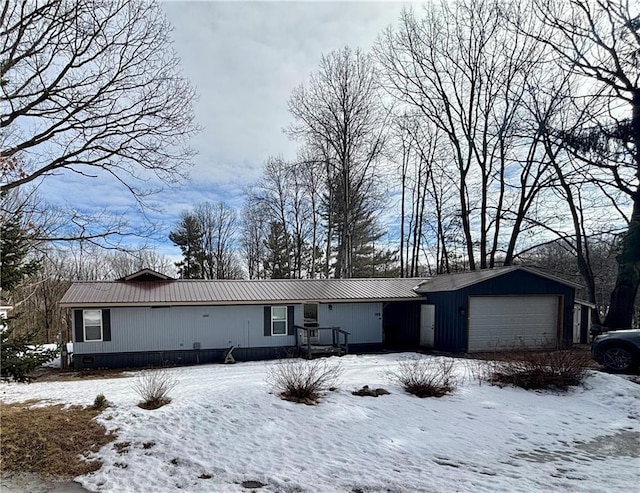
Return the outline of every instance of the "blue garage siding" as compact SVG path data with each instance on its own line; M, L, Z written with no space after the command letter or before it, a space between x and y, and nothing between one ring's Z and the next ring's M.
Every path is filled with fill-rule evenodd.
M414 349L420 345L420 322L422 300L408 302L390 302L384 303L383 314L383 321L384 341L385 347L393 349Z
M574 291L573 287L521 270L517 270L456 291L448 292L425 293L428 303L436 304L435 327L435 348L442 351L455 352L466 352L468 348L467 343L468 319L468 296L551 295L562 296L563 302L561 344L565 347L570 347L572 338Z

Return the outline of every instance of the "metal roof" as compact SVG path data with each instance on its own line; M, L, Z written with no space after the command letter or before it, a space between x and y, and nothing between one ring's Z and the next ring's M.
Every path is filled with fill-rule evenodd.
M417 300L422 297L413 290L423 279L400 279L377 278L373 279L271 280L186 280L141 282L137 281L86 281L74 282L62 298L60 305L64 307L95 306L203 305L281 303L310 301L327 302Z
M187 280L123 281L75 281L59 303L63 307L102 306L136 306L242 304L285 303L298 303L307 301L328 302L350 302L419 300L425 293L457 290L518 270L523 270L559 283L575 287L579 285L532 268L519 266L509 266L470 272L457 273L424 278L316 279L240 280Z
M171 277L148 268L145 268L138 271L128 275L118 280L119 281L130 281L134 280L143 281L167 280L171 280L175 279Z
M562 284L574 287L579 287L579 285L533 268L521 266L507 266L475 271L435 276L422 281L416 289L417 293L422 293L448 291L454 291L460 289L518 270L529 272L537 276L540 276Z

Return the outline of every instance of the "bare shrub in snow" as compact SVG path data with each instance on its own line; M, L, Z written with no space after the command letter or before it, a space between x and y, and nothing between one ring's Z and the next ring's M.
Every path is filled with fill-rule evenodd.
M455 361L450 359L438 358L414 358L400 363L397 370L388 370L385 375L390 382L400 385L407 392L421 398L428 397L441 397L454 391L460 381L454 373L455 365Z
M575 386L581 384L586 375L591 363L590 355L586 352L568 351L554 351L536 352L530 351L501 355L501 359L485 362L485 368L483 374L483 378L492 385L513 385L527 390L536 389L566 390L571 386Z
M178 384L166 370L155 370L142 373L133 387L143 400L137 405L144 409L156 409L170 403L172 399L167 395Z
M286 400L308 404L315 404L320 397L337 386L343 370L342 365L328 359L305 360L301 359L285 359L273 364L268 370L266 379L272 390Z

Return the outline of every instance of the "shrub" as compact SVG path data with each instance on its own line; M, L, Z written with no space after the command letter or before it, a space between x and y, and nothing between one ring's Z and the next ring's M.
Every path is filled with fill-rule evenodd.
M579 385L583 380L591 363L590 355L586 352L570 351L547 351L543 352L525 352L503 355L501 360L486 362L487 367L483 373L485 380L494 385L511 385L530 390L537 389L566 390L571 386Z
M171 390L177 385L177 382L171 377L167 371L163 370L154 370L145 372L139 376L137 381L133 387L143 400L137 405L144 409L156 409L170 403L171 399L168 395Z
M414 358L410 360L401 362L399 365L398 370L394 371L389 370L386 375L389 381L399 385L407 392L421 398L428 397L441 397L454 391L459 382L454 373L455 361L451 359L439 358Z
M309 404L315 404L322 395L336 387L343 370L340 363L334 363L328 359L305 360L299 359L285 359L276 363L269 368L267 375L267 382L276 393L283 399L295 402Z
M94 400L94 406L93 404L94 409L99 410L101 410L105 408L109 405L108 401L103 393L99 393Z
M3 380L13 380L19 382L30 382L33 378L30 374L37 368L46 363L54 359L57 355L56 350L46 349L40 345L34 345L32 342L38 335L36 331L21 335L16 333L11 327L0 328L0 373Z

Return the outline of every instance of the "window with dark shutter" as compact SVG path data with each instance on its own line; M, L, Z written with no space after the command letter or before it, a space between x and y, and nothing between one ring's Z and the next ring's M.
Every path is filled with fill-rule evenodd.
M103 329L102 340L105 341L111 341L111 334L110 313L110 309L102 309L102 325Z
M87 310L83 310L84 342L99 342L103 340L102 333L103 324L102 319L102 310L96 309L91 309Z
M288 333L287 317L288 311L286 306L272 306L271 309L271 336L278 336L287 335Z
M74 310L74 328L75 338L74 342L84 342L84 333L83 314L83 310Z
M281 336L294 335L294 306L264 306L264 336L268 337L273 336Z

